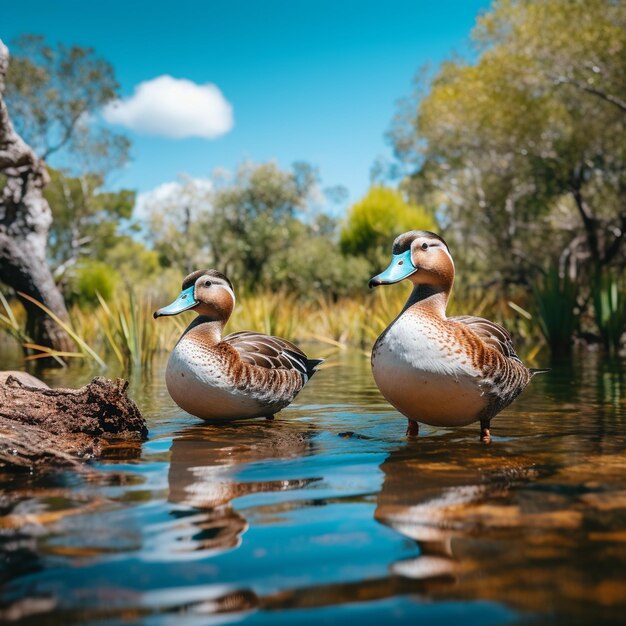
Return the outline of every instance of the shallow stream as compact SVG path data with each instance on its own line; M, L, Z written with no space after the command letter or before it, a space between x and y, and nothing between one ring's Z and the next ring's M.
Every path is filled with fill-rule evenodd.
M492 444L481 444L477 425L454 430L423 427L419 441L405 440L405 420L385 403L375 388L366 356L336 352L293 404L273 421L260 420L228 426L209 426L179 410L169 399L163 383L163 362L155 367L153 375L132 380L131 394L147 417L151 435L137 456L114 450L82 473L64 472L45 477L2 477L0 555L1 609L4 620L22 624L251 624L468 624L625 623L626 617L626 363L586 353L536 379L516 403L492 422ZM75 368L48 373L49 384L79 387L94 373Z

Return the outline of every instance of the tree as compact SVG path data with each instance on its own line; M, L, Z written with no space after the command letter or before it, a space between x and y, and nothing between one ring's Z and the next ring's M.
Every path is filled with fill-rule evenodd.
M47 235L51 220L50 208L42 195L42 190L48 179L44 164L14 130L3 98L4 83L9 61L8 49L0 40L0 280L45 305L62 320L67 320L67 311L61 295L54 282L45 258ZM67 333L30 301L21 297L28 315L27 332L35 342L49 346L59 351L74 350L74 345Z
M41 191L49 180L44 160L53 157L59 161L65 159L74 164L80 163L79 170L97 172L101 176L127 158L128 140L90 124L90 115L116 96L117 85L110 65L94 56L93 50L76 47L48 47L42 38L30 36L17 42L25 54L15 56L9 67L7 48L0 41L0 154L0 173L3 177L0 206L0 280L46 305L61 319L67 319L67 312L61 295L51 276L46 259L46 241L51 222L50 209ZM72 349L72 343L67 335L37 307L26 299L29 333L36 342L62 350ZM9 118L7 106L2 98L6 99L18 129L35 148L31 149L14 129Z
M150 226L146 234L164 267L173 266L185 272L212 266L226 273L238 287L252 291L267 288L276 290L284 288L299 295L312 294L317 289L335 298L362 287L369 274L367 264L363 260L342 255L337 240L337 221L319 209L319 200L324 196L341 197L341 191L335 188L322 193L318 188L318 173L308 164L295 163L290 170L281 170L276 163L255 164L247 162L241 165L235 174L215 174L212 179L185 179L165 185L142 197L141 206L148 213Z
M364 197L350 208L345 222L341 230L341 247L344 253L365 256L369 261L372 269L378 268L388 260L393 239L398 235L413 229L436 230L437 226L433 217L421 206L406 202L401 193L387 187L373 186Z
M222 236L214 230L218 227L212 220L212 206L214 191L214 183L207 179L195 179L188 177L181 177L179 181L162 185L155 190L144 195L142 199L142 210L146 212L148 217L148 227L146 237L160 257L162 265L166 267L173 266L187 274L201 267L206 267L217 264L210 242Z
M212 223L216 226L208 234L216 263L241 280L247 286L253 288L260 284L265 264L275 251L291 245L293 229L298 227L298 217L304 216L310 208L310 195L317 182L317 174L314 169L304 163L296 163L290 171L283 171L273 162L257 165L247 162L240 166L233 180L215 189L212 210Z
M474 37L481 46L503 45L511 53L532 59L533 65L545 79L553 82L555 86L567 85L581 91L586 95L601 99L617 108L619 113L626 114L626 95L624 91L624 77L626 73L625 37L626 21L626 10L623 3L615 0L564 0L526 3L501 0L480 19Z
M22 54L14 54L6 79L6 101L15 121L16 129L33 148L38 156L46 162L54 156L66 165L78 166L80 172L95 172L102 175L124 163L128 156L129 142L127 138L92 123L91 116L117 97L119 87L112 66L106 61L97 57L93 49L60 44L54 47L47 44L43 36L27 35L16 40L15 48Z
M53 219L49 239L49 256L56 278L62 278L68 269L74 266L81 257L104 260L108 252L117 242L120 237L119 230L120 222L130 219L135 202L135 192L127 190L108 192L103 190L103 181L101 176L96 174L85 174L75 177L68 176L61 171L50 169L50 182L47 186L44 195L51 207Z
M623 202L626 179L625 119L619 101L625 97L626 5L610 0L533 0L529 1L499 0L480 21L474 35L481 48L476 63L451 62L443 65L431 84L427 94L412 102L412 115L399 115L392 136L399 158L413 163L414 172L406 184L413 194L428 198L442 208L443 223L462 246L466 262L483 273L504 281L525 282L530 268L558 259L573 272L595 272L619 259L626 222L626 207Z
M274 250L264 267L263 283L273 290L283 290L310 298L328 297L334 299L364 290L371 275L369 262L364 257L342 254L337 241L337 223L326 215L322 214L311 223L301 223L297 226L293 225L290 236L290 245L281 247Z

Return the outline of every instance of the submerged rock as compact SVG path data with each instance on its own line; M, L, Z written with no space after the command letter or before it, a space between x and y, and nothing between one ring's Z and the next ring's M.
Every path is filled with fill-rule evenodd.
M119 378L114 381L100 377L95 378L87 385L79 389L49 388L41 381L25 373L2 372L0 376L0 469L23 470L42 465L76 465L82 460L99 457L108 445L125 441L131 446L146 438L148 432L145 421L134 401L127 397L128 382Z

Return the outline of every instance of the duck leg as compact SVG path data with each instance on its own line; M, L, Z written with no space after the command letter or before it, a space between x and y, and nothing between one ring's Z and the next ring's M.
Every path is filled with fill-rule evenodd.
M481 433L480 437L481 441L486 442L484 443L489 443L491 439L490 426L490 421L481 421Z
M408 424L406 434L406 438L417 438L419 434L419 426L418 422L410 419L408 419Z

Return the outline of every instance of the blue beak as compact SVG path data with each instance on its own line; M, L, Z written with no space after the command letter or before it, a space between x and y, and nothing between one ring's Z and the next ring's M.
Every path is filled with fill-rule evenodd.
M153 316L155 319L161 316L168 316L175 315L192 308L200 303L194 298L194 285L182 291L175 301L168 305L154 312Z
M380 285L396 283L406 278L416 272L417 268L413 264L411 258L411 251L410 249L400 254L392 255L392 260L389 266L381 273L371 278L368 284L370 288L372 288Z

